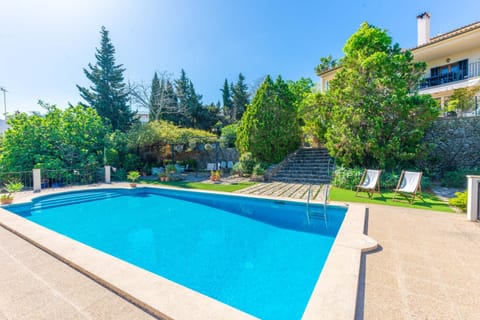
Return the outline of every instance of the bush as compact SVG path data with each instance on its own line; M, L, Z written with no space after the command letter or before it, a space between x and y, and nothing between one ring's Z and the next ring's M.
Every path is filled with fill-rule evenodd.
M457 207L463 211L464 212L468 211L467 210L467 206L468 192L466 191L462 192L456 192L454 198L449 199L448 203L453 206Z
M174 164L170 164L165 167L165 171L168 173L175 173L177 172L177 168Z
M359 184L364 170L359 168L348 168L340 166L335 170L334 175L332 182L333 186L345 189L349 189L351 190L355 188Z
M242 164L240 162L236 162L238 163L235 163L232 169L232 172L235 174L242 174Z
M236 132L238 125L239 124L235 123L226 126L221 129L220 144L221 148L227 148L234 147L234 145L236 138Z
M460 188L466 188L467 183L467 179L466 176L468 175L475 174L479 174L480 172L477 170L459 170L457 171L448 171L444 173L442 178L441 181L441 185L445 187Z
M254 167L252 171L252 174L256 176L263 176L265 173L265 169L263 164L261 163L257 163Z
M139 156L135 154L130 153L126 155L123 163L123 167L128 171L133 171L135 170L142 165L140 160Z
M185 171L194 171L197 167L197 160L192 158L185 160L186 165L188 165L188 170Z
M256 162L252 155L252 153L248 152L243 154L242 154L239 159L240 168L239 168L242 174L248 174L246 175L252 174L254 166L255 166Z
M127 171L125 169L121 168L117 168L115 172L113 173L112 180L115 181L125 181L127 176Z

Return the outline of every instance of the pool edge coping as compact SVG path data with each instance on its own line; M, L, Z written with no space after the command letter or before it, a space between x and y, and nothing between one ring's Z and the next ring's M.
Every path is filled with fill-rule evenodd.
M36 246L149 313L163 319L222 319L226 316L230 319L254 319L256 318L230 306L140 268L41 226L0 208L0 225ZM325 319L354 319L355 314L360 268L361 253L368 249L375 249L377 245L375 241L364 234L366 209L365 205L351 204L328 256L327 260L304 312L303 319L317 319L319 314ZM99 187L86 189L82 188L67 190L59 190L51 194L85 190L110 189L130 189L121 185L104 185ZM164 188L217 194L232 195L231 193L201 190L186 190L178 188ZM266 199L280 199L277 197L259 197L235 194L242 197ZM185 304L178 301L188 301L188 308L181 308ZM118 263L116 270L112 271L111 264ZM33 194L31 199L36 198L44 194ZM164 187L147 185L148 188L162 188ZM158 305L157 300L165 301Z

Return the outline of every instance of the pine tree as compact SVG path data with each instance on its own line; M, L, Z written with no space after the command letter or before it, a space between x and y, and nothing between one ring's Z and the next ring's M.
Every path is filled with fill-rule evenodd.
M135 113L131 111L127 103L128 99L128 93L124 80L123 73L125 70L122 65L115 65L115 49L109 37L109 32L102 25L101 32L101 43L100 48L97 48L95 56L97 61L95 65L88 63L88 69L83 69L86 77L94 84L88 88L76 85L80 92L80 96L86 101L87 105L95 109L100 116L110 124L114 130L118 129L124 131L130 127L134 120Z
M202 116L203 108L201 100L202 99L202 95L197 94L194 88L192 81L187 77L186 73L182 68L179 80L175 80L175 92L178 98L178 109L180 114L177 118L178 121L175 123L185 127L198 127L198 124Z
M189 89L189 80L184 69L181 70L180 78L174 81L175 83L175 93L177 97L178 101L177 107L178 113L174 122L175 124L186 127L189 121L187 117Z
M171 81L168 78L166 81L164 98L164 109L165 111L161 118L170 122L175 123L175 120L178 118L179 114L179 109L177 99L177 95L176 97L174 86Z
M246 107L249 103L249 99L248 86L245 82L245 77L240 73L238 77L237 83L231 87L232 93L233 117L233 121L240 119L245 111Z
M202 120L204 111L206 112L206 109L204 110L201 100L202 99L202 95L197 94L194 88L192 81L190 79L188 89L187 108L187 112L189 120L189 126L194 128L198 128L204 125L201 125Z
M232 101L231 92L230 86L227 79L225 79L224 84L222 89L219 89L222 91L223 109L223 114L227 120L231 121L233 117L233 112L232 114L233 109L233 105Z

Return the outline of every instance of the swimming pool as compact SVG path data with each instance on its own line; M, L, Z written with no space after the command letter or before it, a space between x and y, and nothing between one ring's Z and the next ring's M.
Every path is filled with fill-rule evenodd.
M344 207L330 207L327 214L327 221L314 219L307 223L305 204L224 195L148 188L141 188L133 190L107 190L91 192L80 192L39 198L28 205L13 207L8 209L30 220L169 279L263 319L300 319L346 211ZM323 207L314 205L313 210L323 210Z

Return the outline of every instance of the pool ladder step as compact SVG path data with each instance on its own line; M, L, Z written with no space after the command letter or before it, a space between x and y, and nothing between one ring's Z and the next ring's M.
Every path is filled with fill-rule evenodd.
M310 206L310 201L312 184L311 186L310 184L307 194L306 215L308 224L310 224L311 220L322 220L326 223L324 224L327 225L327 203L329 192L329 185L327 184L324 189L324 199L323 210L317 211L319 210L313 210Z
M32 206L32 210L44 209L78 203L87 202L105 199L109 198L113 198L123 196L119 193L103 192L98 193L88 193L70 194L62 196L55 197L51 199L47 199L38 201L39 202L34 202Z

